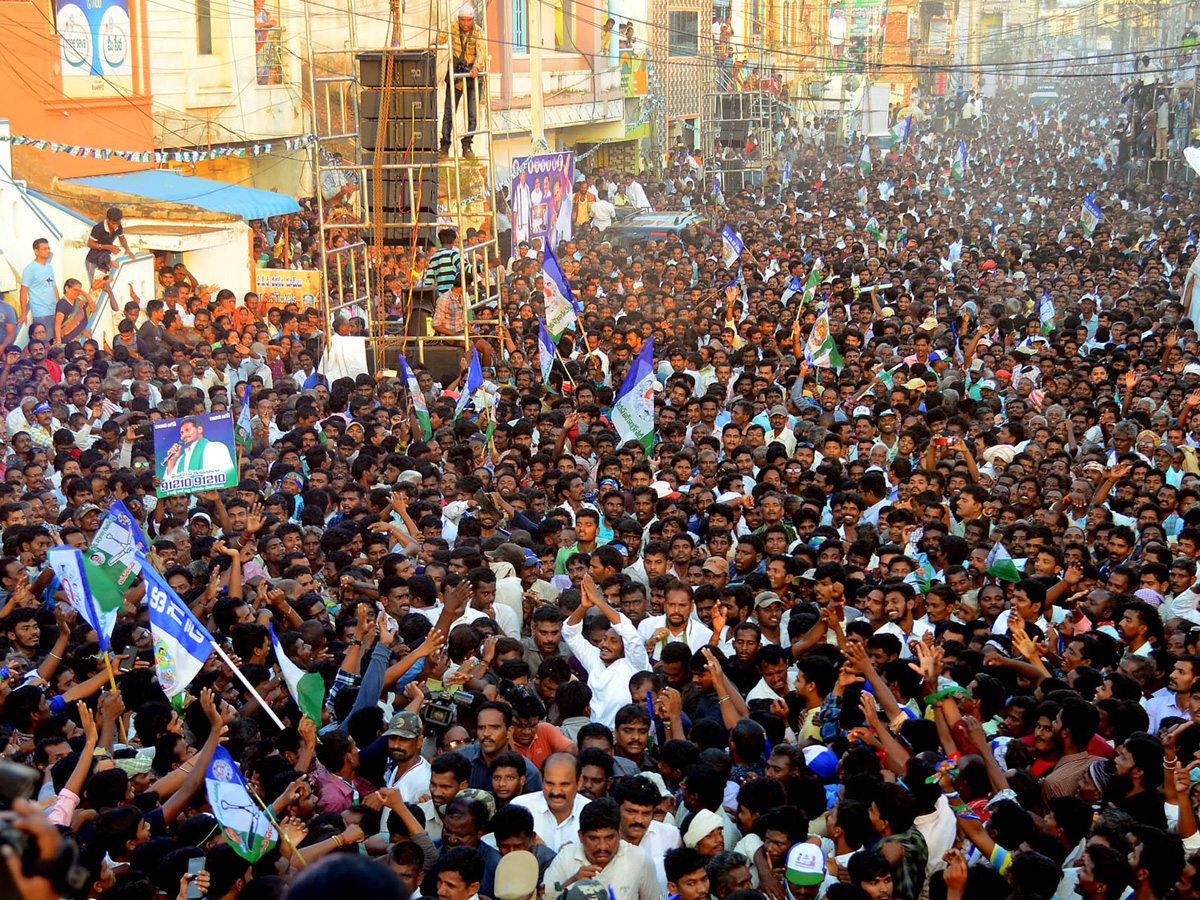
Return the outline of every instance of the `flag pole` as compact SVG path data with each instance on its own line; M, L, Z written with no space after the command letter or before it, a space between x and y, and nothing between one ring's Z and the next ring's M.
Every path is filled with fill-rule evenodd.
M244 675L239 668L227 654L216 640L210 642L214 651L231 669L235 675L249 692L259 703L262 708L281 731L286 730L285 726L268 704Z
M111 665L111 659L109 651L105 649L104 654L104 659L111 689L114 693L118 692L115 675ZM128 743L128 734L123 720L118 716L117 723L121 733L123 743Z

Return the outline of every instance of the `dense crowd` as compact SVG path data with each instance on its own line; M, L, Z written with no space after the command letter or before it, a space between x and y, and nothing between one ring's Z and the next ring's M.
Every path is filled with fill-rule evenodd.
M962 900L1161 900L1199 896L1200 715L1200 341L1182 289L1197 246L1194 182L1158 183L1120 156L1138 99L1099 79L1065 79L1059 105L1033 111L1016 92L991 101L991 127L967 138L965 172L952 159L959 139L920 125L864 168L859 150L784 141L790 179L711 197L712 184L681 168L646 192L652 201L686 190L708 221L665 240L615 241L583 221L557 252L582 311L543 382L537 341L545 287L535 253L513 260L500 293L502 318L480 401L456 416L459 382L415 368L422 404L388 373L326 382L317 374L322 331L291 308L260 322L229 296L189 305L164 328L162 303L126 311L118 348L40 339L8 348L0 374L7 424L0 498L2 668L0 798L17 813L0 826L0 888L23 898L303 900L350 888L386 898L530 900ZM183 693L168 703L142 582L127 593L111 636L112 670L46 562L57 543L86 549L116 499L141 521L153 565L238 667L213 655ZM249 391L252 436L235 489L156 499L152 421L240 407ZM238 765L279 836L254 862L204 778L222 746ZM647 340L655 348L654 439L622 441L610 415L625 376ZM319 678L319 720L304 716L279 658ZM809 332L827 321L837 352L814 354ZM1104 216L1084 233L1080 204L1092 193ZM719 233L729 225L745 248L730 265Z

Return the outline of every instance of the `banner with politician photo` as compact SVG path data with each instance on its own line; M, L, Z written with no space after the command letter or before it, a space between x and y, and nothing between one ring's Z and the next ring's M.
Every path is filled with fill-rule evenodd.
M199 415L154 423L154 443L158 483L156 496L165 497L234 487L238 483L233 416L227 412Z

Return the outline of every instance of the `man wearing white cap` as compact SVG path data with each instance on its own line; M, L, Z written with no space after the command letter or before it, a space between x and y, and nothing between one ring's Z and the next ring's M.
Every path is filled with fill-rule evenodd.
M462 95L466 94L467 112L467 133L462 138L462 152L465 157L471 157L473 136L477 126L477 78L486 67L486 44L482 31L476 24L474 7L468 2L460 7L456 23L451 26L450 35L451 69L447 75L448 87L444 108L440 152L445 156L450 148L453 118Z

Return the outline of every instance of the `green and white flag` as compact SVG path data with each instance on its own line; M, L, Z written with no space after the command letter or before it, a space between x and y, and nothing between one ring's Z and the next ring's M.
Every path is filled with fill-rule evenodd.
M239 856L250 863L255 863L278 842L279 834L271 819L253 800L243 776L228 751L220 745L215 751L206 773L205 783L211 809L221 828L226 840Z
M965 145L965 141L961 140L952 162L951 170L953 176L960 182L964 180L967 163L967 155Z
M869 175L873 169L869 142L864 141L864 145L860 154L859 167L864 177Z
M410 395L416 417L422 428L422 440L429 440L433 435L430 416L427 404L416 377L402 353L399 357L400 374Z
M612 420L622 441L636 440L642 443L648 454L653 450L655 417L654 392L656 383L653 362L653 338L647 340L624 379L612 410Z
M821 277L819 265L815 262L813 267L809 274L804 287L804 291L801 302L802 306L806 305L815 298L816 291L821 282Z
M830 327L828 308L825 308L817 318L809 335L805 349L805 355L811 366L831 368L838 372L844 367L844 363L837 349Z
M319 730L322 725L322 709L324 701L324 682L320 674L304 671L286 656L273 628L269 626L276 658L285 681L302 714L313 722Z
M985 562L986 574L1010 582L1015 583L1021 581L1021 574L1014 561L1002 543L997 541Z

